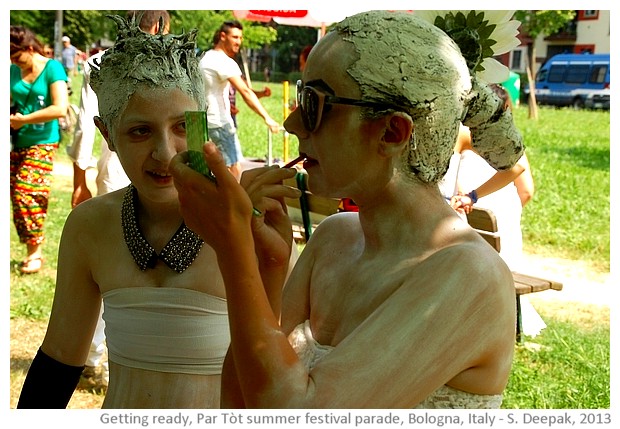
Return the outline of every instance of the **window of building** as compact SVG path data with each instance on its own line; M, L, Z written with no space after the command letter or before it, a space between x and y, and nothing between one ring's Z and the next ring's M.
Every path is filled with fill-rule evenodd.
M581 10L579 11L578 12L578 20L589 20L598 19L599 11L597 10Z
M525 72L525 60L527 53L526 47L517 47L512 51L510 55L509 66L510 70L521 72Z

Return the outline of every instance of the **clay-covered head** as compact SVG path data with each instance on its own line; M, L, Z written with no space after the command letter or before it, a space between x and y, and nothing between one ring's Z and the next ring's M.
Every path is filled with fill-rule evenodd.
M509 112L504 112L501 102L488 87L475 81L471 76L466 63L457 44L442 30L410 13L382 11L369 11L352 16L337 24L333 29L344 41L353 44L357 58L346 70L359 86L363 99L399 107L413 118L414 130L406 157L408 169L419 179L425 182L438 182L446 172L456 141L460 123L464 123L472 128L473 147L497 169L509 168L519 159L523 150L520 136L516 130ZM489 126L494 130L489 133Z
M196 52L196 30L180 35L163 34L164 26L161 24L159 33L152 35L141 30L135 20L128 21L120 16L110 16L118 24L118 34L114 45L102 56L100 64L92 64L90 83L98 97L99 115L108 128L112 127L115 119L122 112L133 93L140 88L168 89L177 88L196 100L199 110L206 110L206 100L204 83L199 67L199 57Z

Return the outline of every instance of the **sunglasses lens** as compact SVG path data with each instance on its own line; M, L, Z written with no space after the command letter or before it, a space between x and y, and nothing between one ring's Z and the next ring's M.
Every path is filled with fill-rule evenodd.
M311 89L307 88L304 90L305 98L305 103L304 103L306 114L304 115L305 119L305 124L308 130L312 132L318 128L318 122L319 106L320 102L318 94Z
M300 80L297 83L297 99L298 105L301 109L302 120L306 129L311 132L315 131L317 125L317 119L319 107L319 96L311 87L304 87Z
M315 131L317 127L317 120L319 108L319 98L317 93L310 88L305 88L303 92L304 96L304 108L306 113L305 115L305 125L309 131Z

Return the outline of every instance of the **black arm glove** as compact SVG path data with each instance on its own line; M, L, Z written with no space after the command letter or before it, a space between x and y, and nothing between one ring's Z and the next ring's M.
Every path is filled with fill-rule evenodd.
M17 408L28 409L51 409L56 408L61 409L66 407L79 381L84 366L78 367L63 364L48 356L39 349L32 363L25 379L17 406Z

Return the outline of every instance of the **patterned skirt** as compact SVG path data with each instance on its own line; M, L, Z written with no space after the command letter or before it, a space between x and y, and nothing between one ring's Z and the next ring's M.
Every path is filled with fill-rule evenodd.
M13 149L10 154L10 189L14 223L21 243L36 245L44 242L44 235L43 226L47 213L52 180L53 160L59 144L44 144L23 148Z

